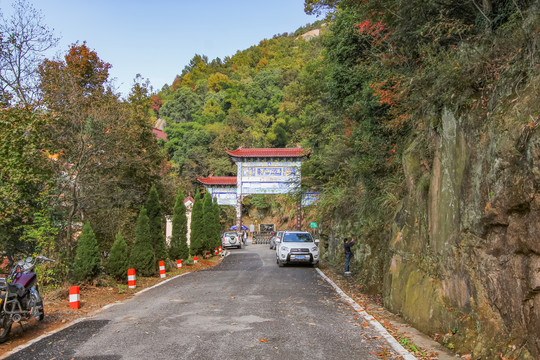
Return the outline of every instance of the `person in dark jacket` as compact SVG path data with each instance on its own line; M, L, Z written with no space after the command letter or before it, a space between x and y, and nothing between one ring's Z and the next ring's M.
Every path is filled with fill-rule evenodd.
M355 243L355 239L351 237L351 239L344 238L344 247L346 259L345 264L345 275L350 275L351 273L349 270L350 261L353 255L351 248Z

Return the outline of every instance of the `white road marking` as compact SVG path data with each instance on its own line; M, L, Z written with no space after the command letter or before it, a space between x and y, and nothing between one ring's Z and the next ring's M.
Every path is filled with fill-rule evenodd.
M406 360L416 360L418 359L414 356L401 345L397 341L374 317L368 313L356 302L350 297L340 288L328 277L318 268L316 268L317 271L322 278L327 281L346 302L350 305L378 332L390 345L394 350Z

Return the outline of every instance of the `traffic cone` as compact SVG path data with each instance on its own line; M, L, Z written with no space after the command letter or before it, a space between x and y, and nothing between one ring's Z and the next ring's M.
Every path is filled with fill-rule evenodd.
M219 249L219 255L223 254L222 253L222 248L220 245L218 249Z
M218 250L216 247L214 250L214 255L218 255Z
M128 269L128 286L131 290L132 289L136 288L136 280L135 269L131 268L133 269Z
M180 259L181 260L177 260L177 267L178 269L182 268L182 260Z
M164 261L159 261L159 265L160 275L161 278L165 278L166 276L165 264Z
M197 256L194 256L193 262L194 264L198 263L198 259Z
M79 286L71 286L69 289L69 305L70 309L79 309L80 307L80 291Z

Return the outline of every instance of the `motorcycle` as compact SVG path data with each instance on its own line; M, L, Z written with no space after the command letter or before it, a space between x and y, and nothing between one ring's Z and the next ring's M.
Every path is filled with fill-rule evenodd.
M11 269L7 278L0 278L0 343L5 342L8 338L13 322L29 321L31 318L35 318L39 321L43 320L44 316L43 302L38 290L37 276L34 270L37 263L51 262L55 261L40 255L34 258L28 257L24 260L18 261Z

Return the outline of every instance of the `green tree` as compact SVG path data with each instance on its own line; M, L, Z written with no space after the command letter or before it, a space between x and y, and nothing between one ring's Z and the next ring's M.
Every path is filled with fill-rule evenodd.
M48 119L46 115L31 111L26 108L16 107L18 108L0 108L0 179L0 200L0 250L12 260L15 254L31 254L34 250L35 242L21 239L26 227L32 227L36 218L34 214L42 212L51 206L51 195L54 187L53 172L53 161L49 157L56 156L46 150L49 144L45 135Z
M209 192L206 192L203 198L203 229L204 233L203 246L203 250L212 250L216 242L215 239L215 231L216 227L215 220L215 216L212 198Z
M172 121L174 123L186 123L194 121L193 114L202 109L203 104L199 95L198 95L190 89L185 87L180 87L174 94L172 99L165 102L161 108L161 115Z
M155 270L156 268L154 260L154 253L152 249L150 227L147 211L143 205L138 218L135 231L135 242L130 254L129 262L130 266L136 270L136 272L142 276L151 276L155 274Z
M62 233L62 247L68 259L72 258L74 224L86 219L92 222L102 252L110 249L116 233L128 223L141 206L150 184L157 182L163 157L152 133L152 126L149 120L149 86L138 77L129 96L129 101L121 101L114 91L108 77L110 66L84 43L72 45L62 60L46 60L40 67L40 88L45 106L51 114L46 133L50 140L49 148L56 157L58 180L63 206L59 208L66 223Z
M208 149L212 142L212 138L203 126L194 122L183 124L169 124L166 129L168 140L166 147L172 160L178 165L182 174L194 179L197 174L201 174L206 168Z
M184 204L184 194L181 188L179 189L176 198L172 222L172 232L170 241L169 256L171 260L187 259L189 256L189 250L187 244L187 223L186 208Z
M202 201L200 197L200 193L197 189L197 192L194 198L194 202L192 210L191 221L190 249L191 255L197 255L201 254L204 250L204 241L205 233L203 223L203 218L204 214Z
M148 198L145 205L149 221L151 237L151 241L155 257L156 264L160 261L165 261L167 258L167 252L165 240L163 235L162 216L161 206L157 190L154 185L152 185Z
M107 273L113 277L119 280L125 280L127 275L128 263L128 259L127 244L123 236L119 233L118 233L109 254L108 261L106 267Z
M73 267L72 276L74 280L78 282L90 280L99 274L100 270L100 262L101 258L99 252L97 240L89 222L87 222L84 226L78 241Z
M215 243L214 243L213 247L217 247L221 246L221 234L220 213L220 208L217 202L217 197L214 197L213 201L213 205L214 225L215 223L214 232L214 239Z

